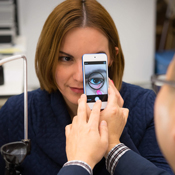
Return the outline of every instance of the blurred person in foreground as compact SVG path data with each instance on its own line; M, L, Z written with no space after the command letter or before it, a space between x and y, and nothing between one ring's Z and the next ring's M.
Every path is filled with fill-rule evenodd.
M175 172L175 55L167 71L166 78L166 80L164 84L160 90L157 96L155 104L155 124L157 139L160 147L165 157L171 166L174 172Z

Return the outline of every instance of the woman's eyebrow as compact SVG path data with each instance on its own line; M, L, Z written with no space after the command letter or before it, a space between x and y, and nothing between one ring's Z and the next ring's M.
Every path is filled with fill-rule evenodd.
M65 52L61 51L59 51L59 53L64 54L70 57L74 57L73 56ZM107 54L103 51L100 51L98 52L95 53L103 53Z
M96 53L102 53L106 54L107 53L103 51L100 51Z
M65 55L66 55L70 57L74 57L73 56L65 52L61 51L58 52Z
M89 76L93 73L106 73L106 70L104 69L97 69L95 70L94 70L86 74L85 75L85 79L89 78Z

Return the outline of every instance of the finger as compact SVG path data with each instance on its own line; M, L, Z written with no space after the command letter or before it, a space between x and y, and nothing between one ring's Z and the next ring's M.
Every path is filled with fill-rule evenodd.
M86 105L86 99L87 99L85 94L82 94L79 100L78 101L78 107L77 112L78 120L81 122L86 122L87 118Z
M117 98L115 97L115 93L113 89L112 90L111 85L109 85L108 92L108 100L106 108L102 111L101 112L101 118L99 119L104 120L104 119L107 120L108 119L107 115L111 113L111 109L118 107Z
M117 99L115 95L116 95L114 90L111 85L109 85L108 92L108 100L107 107L112 105L116 105L117 103Z
M74 130L75 127L75 130L78 126L79 121L79 117L78 116L74 116L72 122L71 126L71 130Z
M117 98L117 102L120 108L121 106L122 108L124 101L119 92L115 86L112 80L109 78L109 85L111 86L115 93Z
M99 129L100 130L100 134L102 142L108 144L108 130L107 123L104 119L103 121L101 121Z
M86 103L87 116L87 123L88 121L90 116L91 110L88 104Z
M122 107L124 102L124 101L121 95L118 90L115 86L112 80L111 81L110 83L111 85L114 89L116 94L118 97L118 103L119 107Z
M115 90L116 88L113 81L109 78L109 85L113 87Z
M65 132L66 138L70 133L72 124L70 124L66 126L65 128Z
M100 116L101 104L101 100L97 100L95 104L94 105L89 118L88 124L98 129L99 125Z
M108 101L107 105L109 106L114 105L116 106L117 104L120 108L121 107L123 106L123 102L124 102L120 94L118 93L116 93L115 89L110 85L109 84L108 93Z

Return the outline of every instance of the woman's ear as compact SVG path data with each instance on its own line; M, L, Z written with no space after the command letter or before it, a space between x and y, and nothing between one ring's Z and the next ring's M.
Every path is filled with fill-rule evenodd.
M116 53L117 56L119 52L119 51L118 47L115 47ZM113 60L110 60L109 65L109 67L111 67L113 63Z
M109 63L109 67L111 67L113 63L113 60L110 59Z
M119 51L118 47L115 47L116 53L117 56L119 52Z

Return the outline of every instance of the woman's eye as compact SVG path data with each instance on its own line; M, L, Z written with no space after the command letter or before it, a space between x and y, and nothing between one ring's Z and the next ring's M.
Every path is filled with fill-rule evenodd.
M102 88L104 84L104 79L102 78L91 78L89 81L89 85L92 89L97 90Z
M99 72L94 72L90 74L88 79L88 83L91 88L95 90L101 89L103 87L105 79L104 79L103 75Z
M90 83L95 84L93 85L98 85L103 82L103 79L99 78L91 78Z
M72 58L71 57L61 56L60 55L59 60L65 62L72 61Z

